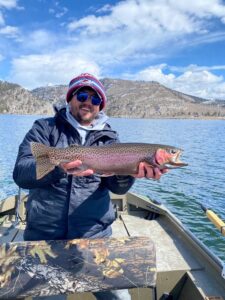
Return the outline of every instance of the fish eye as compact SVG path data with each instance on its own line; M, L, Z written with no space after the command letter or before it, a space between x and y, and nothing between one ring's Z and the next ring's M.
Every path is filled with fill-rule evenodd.
M168 153L169 152L171 154L176 154L177 152L177 150L175 149L169 149Z

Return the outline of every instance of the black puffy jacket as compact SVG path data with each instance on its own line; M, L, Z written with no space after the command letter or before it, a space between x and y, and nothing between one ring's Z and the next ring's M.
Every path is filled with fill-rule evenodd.
M24 240L33 240L66 239L86 237L102 237L111 235L111 228L110 224L114 221L115 217L114 211L109 196L109 190L118 194L125 194L134 182L134 178L130 176L121 176L101 177L94 175L83 177L78 177L65 174L62 170L58 167L41 179L36 180L36 164L34 158L31 153L30 144L31 141L39 142L49 146L60 147L66 147L73 144L81 144L80 137L76 129L72 127L65 117L65 109L61 109L54 117L36 120L31 129L26 135L20 146L13 174L14 180L18 186L29 190L29 196L27 204L27 224L24 236ZM107 123L102 131L91 131L88 133L85 145L88 146L107 144L118 142L118 135Z

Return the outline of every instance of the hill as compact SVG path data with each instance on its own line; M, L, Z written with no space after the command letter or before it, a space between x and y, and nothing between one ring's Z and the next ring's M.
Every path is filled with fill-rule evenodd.
M34 95L29 91L16 84L0 81L0 113L19 114L48 114L52 110L52 106L50 102L44 102L39 98Z
M109 116L119 117L140 118L210 118L225 117L225 101L211 101L182 93L168 88L156 82L135 81L127 80L104 78L102 82L106 89L108 100L106 112ZM0 113L25 114L52 114L53 110L52 108L54 104L61 104L65 103L65 98L67 90L67 86L63 85L41 87L33 90L29 91L16 84L0 81Z

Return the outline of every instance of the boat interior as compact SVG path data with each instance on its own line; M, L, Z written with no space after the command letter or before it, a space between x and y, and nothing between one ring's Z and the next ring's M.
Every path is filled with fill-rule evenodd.
M150 288L143 285L129 290L133 300L167 300L225 300L225 279L224 268L221 261L188 230L166 207L147 198L133 193L128 193L125 195L111 195L116 215L116 220L113 224L113 237L119 238L130 237L147 237L151 239L154 244L156 255L156 281L155 286ZM0 236L1 244L22 241L24 228L26 223L26 211L25 206L27 198L27 194L22 194L9 197L0 203ZM69 294L67 300L95 300L94 296L89 292L81 293ZM27 300L32 300L30 296Z

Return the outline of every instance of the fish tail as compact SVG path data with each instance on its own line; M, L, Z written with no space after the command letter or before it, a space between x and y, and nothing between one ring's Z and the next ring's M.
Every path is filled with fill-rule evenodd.
M50 162L50 159L48 154L49 152L49 147L40 143L35 142L31 142L31 151L36 160L36 176L37 180L40 179L50 172L55 168L55 165Z

